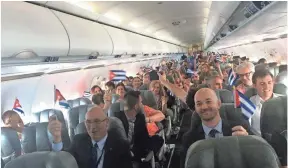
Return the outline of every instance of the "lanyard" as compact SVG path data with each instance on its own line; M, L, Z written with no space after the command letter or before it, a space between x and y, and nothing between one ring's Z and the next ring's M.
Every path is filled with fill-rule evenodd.
M99 158L99 160L98 158L96 164L95 168L98 168L98 166L100 162L104 152L104 148L103 148L102 152Z

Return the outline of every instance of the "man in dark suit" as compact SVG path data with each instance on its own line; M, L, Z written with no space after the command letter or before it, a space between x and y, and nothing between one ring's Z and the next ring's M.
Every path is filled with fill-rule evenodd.
M143 165L141 162L141 158L145 158L149 151L154 151L154 153L158 152L164 142L163 138L157 135L150 137L146 126L146 121L144 113L142 111L142 106L140 92L138 91L130 91L125 94L124 99L124 111L117 112L116 111L115 116L121 120L124 126L126 133L131 145L133 154L134 154L133 160Z
M88 133L79 134L75 136L71 145L68 151L74 157L77 162L79 168L118 168L122 167L128 168L132 168L131 154L130 152L129 143L125 140L120 138L113 132L107 133L108 128L109 119L100 107L95 107L86 113L85 119L85 125ZM61 123L57 119L55 120L49 121L48 129L53 137L53 142L52 147L54 151L61 151L63 146L61 136Z
M212 138L220 138L224 136L233 136L248 135L246 128L249 132L249 125L239 122L233 121L229 121L221 118L219 112L220 107L221 103L218 99L215 92L208 88L202 88L196 92L195 97L195 109L196 113L200 116L201 120L192 126L190 130L183 135L182 142L181 156L180 163L180 167L183 168L185 167L185 160L187 151L190 146L196 141L201 140ZM247 127L245 128L242 127Z

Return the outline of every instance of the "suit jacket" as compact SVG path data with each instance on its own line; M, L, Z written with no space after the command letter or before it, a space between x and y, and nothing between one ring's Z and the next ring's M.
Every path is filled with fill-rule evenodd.
M201 122L198 122L197 126L193 127L183 135L182 140L182 146L180 156L180 168L184 168L185 166L185 164L186 154L190 146L195 142L199 140L204 140L205 138L205 133L202 126ZM222 120L222 128L223 136L231 136L232 134L232 128L235 126L239 125L239 122L231 121L223 119ZM243 128L245 128L249 134L251 134L249 125L245 124L241 124Z
M134 134L133 139L134 139L132 151L134 155L134 159L138 160L145 156L151 149L150 143L150 139L146 125L145 117L143 113L139 113L136 115L136 119L134 123ZM128 137L129 128L129 124L126 116L123 110L119 112L115 113L115 116L121 120L123 124L126 134Z
M119 138L111 133L109 133L104 147L105 152L104 155L103 168L121 168L123 167L132 168L132 163L130 151L128 142ZM77 162L79 168L91 168L92 166L92 142L90 137L86 132L82 134L75 135L75 136L71 145L68 151L68 152L72 154Z

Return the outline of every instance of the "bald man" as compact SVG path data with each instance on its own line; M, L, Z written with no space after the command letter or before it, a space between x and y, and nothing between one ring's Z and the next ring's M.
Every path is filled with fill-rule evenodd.
M76 134L68 151L74 157L77 162L79 168L116 168L123 167L132 168L131 156L128 141L122 139L118 136L111 132L108 132L109 119L100 107L95 107L86 113L85 120L85 125L88 133ZM53 138L53 142L52 147L53 151L61 151L63 146L61 136L61 123L57 119L55 120L49 121L48 130L52 134Z
M188 148L195 142L199 140L207 139L212 138L220 138L224 136L235 136L248 135L247 131L240 125L234 121L230 121L221 119L219 111L221 104L220 99L219 101L215 93L212 89L208 88L202 88L196 92L194 99L195 101L195 111L199 116L201 120L197 123L193 123L193 127L187 132L183 135L182 144L181 156L180 161L180 168L184 168L186 155ZM246 129L249 130L249 128Z

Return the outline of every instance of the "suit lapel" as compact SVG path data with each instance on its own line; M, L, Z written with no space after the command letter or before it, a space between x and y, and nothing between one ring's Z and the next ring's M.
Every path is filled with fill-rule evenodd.
M83 145L82 145L80 149L82 149L82 151L80 155L86 156L87 158L88 165L91 167L92 165L92 142L90 136L87 134L89 133L87 133L85 138L83 140L84 142L80 144L85 144Z
M112 157L111 153L113 150L113 146L112 148L113 143L113 139L108 133L108 135L104 148L105 152L104 157L103 168L108 168L111 162L112 159L113 161L113 155Z

